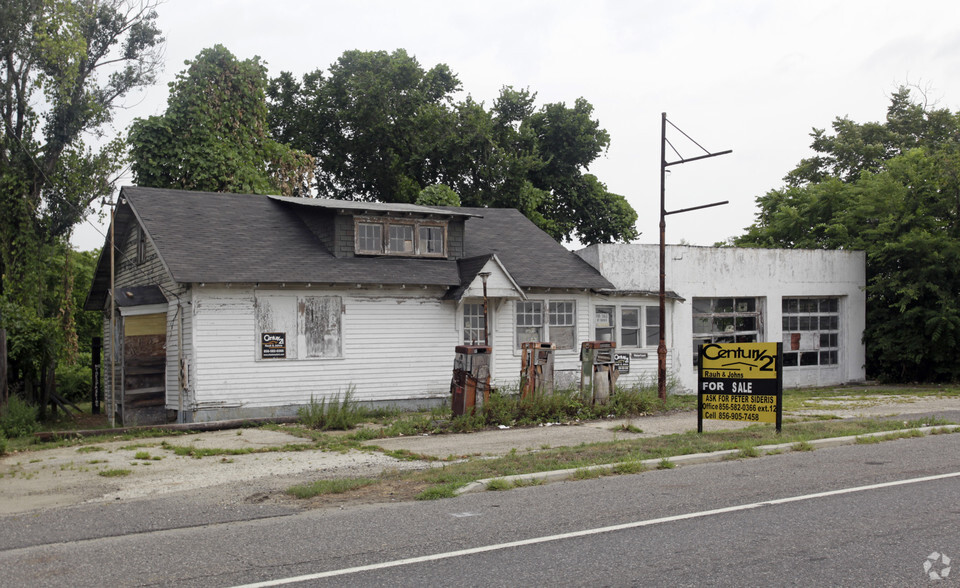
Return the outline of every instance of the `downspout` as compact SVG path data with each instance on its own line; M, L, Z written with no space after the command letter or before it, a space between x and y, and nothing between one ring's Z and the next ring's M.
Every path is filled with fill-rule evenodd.
M183 418L184 394L187 386L185 369L183 355L183 337L182 333L183 327L183 317L182 306L178 298L177 313L177 324L178 334L177 340L178 356L178 381L179 385L178 396L178 409L177 422L182 424L184 422Z

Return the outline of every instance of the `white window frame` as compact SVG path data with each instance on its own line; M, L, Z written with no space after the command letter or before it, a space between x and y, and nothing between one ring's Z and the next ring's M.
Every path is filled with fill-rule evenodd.
M463 345L490 345L483 337L484 331L483 300L478 301L465 301L462 306L462 316L461 320L462 336ZM491 325L494 324L493 317L493 310L488 303L487 317ZM488 335L492 338L492 331L488 330Z
M655 311L659 320L659 305L632 303L598 304L594 306L594 334L595 340L608 340L616 342L618 349L655 349L659 343L659 330L656 331L656 341L651 345L648 340L648 332L650 327L659 328L656 324L650 325L649 319L651 310ZM624 316L625 312L634 312L637 316L637 326L624 327ZM637 345L624 344L624 333L627 329L636 331ZM611 325L605 326L599 321L607 319L600 317L606 314L609 309L613 311L609 321Z
M572 329L572 338L571 347L561 347L557 345L557 351L577 351L578 339L578 328L577 301L569 298L557 298L555 299L543 299L520 301L515 302L514 313L515 327L514 350L519 351L521 342L530 341L552 342L557 343L551 336L550 330L551 326L556 329ZM538 329L540 334L539 339L521 338L521 329ZM570 310L557 310L557 305L571 305ZM563 323L551 324L559 318L563 318ZM572 320L572 324L566 324L567 320Z

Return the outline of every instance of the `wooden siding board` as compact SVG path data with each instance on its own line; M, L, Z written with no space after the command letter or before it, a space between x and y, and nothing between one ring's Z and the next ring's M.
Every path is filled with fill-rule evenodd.
M278 291L269 293L276 296L341 296L345 312L342 316L343 358L262 360L257 358L257 340L254 317L254 295L251 289L197 289L196 314L196 400L199 404L226 403L255 407L307 403L312 395L331 395L352 388L356 400L380 400L422 398L445 394L448 390L457 333L451 326L455 309L454 303L439 301L440 291L431 293L436 298L411 298L409 292L397 291L374 297L365 292L333 291Z

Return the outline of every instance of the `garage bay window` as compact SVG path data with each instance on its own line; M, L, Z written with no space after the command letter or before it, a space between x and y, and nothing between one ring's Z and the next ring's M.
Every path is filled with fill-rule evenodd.
M576 314L574 301L517 301L516 306L516 347L519 348L521 343L530 341L539 342L553 342L558 349L574 350L576 346Z
M785 367L820 366L832 366L838 364L839 342L839 298L801 298L782 298L783 362Z
M715 343L755 342L761 341L762 325L761 299L750 297L730 298L693 298L692 306L693 356L693 366L698 365L698 349L702 344Z

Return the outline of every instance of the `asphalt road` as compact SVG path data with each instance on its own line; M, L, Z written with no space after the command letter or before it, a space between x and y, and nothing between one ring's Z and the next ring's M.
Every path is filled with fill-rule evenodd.
M927 560L933 553L960 558L960 433L786 454L500 492L486 492L447 500L303 512L286 509L260 510L251 505L229 507L175 497L119 505L60 509L55 513L5 518L0 529L0 585L5 586L229 586L306 576L298 585L481 586L555 585L592 586L960 586L960 565L948 576L943 557ZM49 526L54 515L60 530L69 530L70 542L29 532ZM930 580L929 572L947 575L942 581Z

